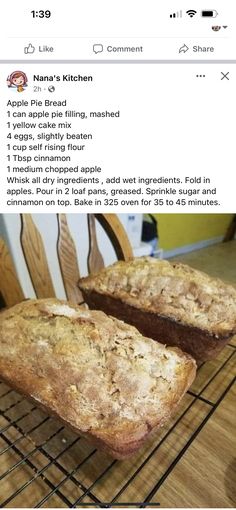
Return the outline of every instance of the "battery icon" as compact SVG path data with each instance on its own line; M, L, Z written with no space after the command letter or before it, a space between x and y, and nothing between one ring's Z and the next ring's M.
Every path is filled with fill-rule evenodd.
M218 14L219 13L215 10L203 10L202 12L201 10L201 15L202 17L206 17L215 18Z

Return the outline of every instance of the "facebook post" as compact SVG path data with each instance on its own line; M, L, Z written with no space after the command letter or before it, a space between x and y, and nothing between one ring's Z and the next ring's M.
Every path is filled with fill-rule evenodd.
M15 2L2 5L0 24L0 137L1 141L0 162L0 501L1 508L226 508L236 507L235 461L236 287L235 132L235 6L232 0L209 5L135 0L114 2L89 0L58 2Z
M2 167L3 207L5 211L16 212L19 206L22 211L31 211L48 206L52 212L62 210L71 212L107 209L111 211L125 210L131 207L135 212L159 209L165 212L191 211L224 212L232 210L234 202L234 190L229 186L233 170L234 133L231 129L223 139L220 127L225 123L225 109L229 108L229 123L233 122L234 112L230 109L233 102L234 83L221 80L221 65L212 66L208 72L208 82L203 84L198 82L199 65L145 64L96 64L64 65L65 73L59 64L54 64L52 74L48 63L33 65L26 64L21 72L3 65L6 81L1 83L1 108L4 113L1 120L4 141L2 155ZM213 85L219 102L216 109L214 101L208 101Z

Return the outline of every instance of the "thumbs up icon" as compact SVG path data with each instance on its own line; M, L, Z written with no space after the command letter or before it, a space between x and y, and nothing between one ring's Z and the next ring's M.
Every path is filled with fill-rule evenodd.
M24 53L27 54L33 54L35 51L35 47L30 43L29 42L28 46L24 47Z

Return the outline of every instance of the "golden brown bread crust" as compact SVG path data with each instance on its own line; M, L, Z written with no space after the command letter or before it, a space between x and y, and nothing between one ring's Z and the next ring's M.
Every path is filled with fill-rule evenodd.
M145 438L154 427L161 426L169 417L195 377L196 367L191 357L176 349L167 348L147 338L142 337L136 329L101 312L85 310L78 306L54 299L26 301L3 312L0 317L0 377L11 386L35 402L45 410L58 418L75 431L93 440L96 445L104 449L116 458L124 458L133 453L144 442Z
M190 267L182 264L171 264L170 262L146 257L128 262L121 261L93 276L82 278L79 282L79 286L83 293L85 300L90 307L102 310L137 327L141 333L161 342L164 340L168 345L176 345L193 356L199 363L215 357L230 338L236 331L236 290L231 286L224 283Z

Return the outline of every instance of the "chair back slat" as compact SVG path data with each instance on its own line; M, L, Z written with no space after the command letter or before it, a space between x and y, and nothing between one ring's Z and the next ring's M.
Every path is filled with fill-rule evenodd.
M88 264L88 268L89 274L98 272L99 271L104 268L104 261L100 251L98 247L95 220L95 215L93 214L88 214L88 220L89 242Z
M2 295L3 299L7 306L12 306L16 304L25 299L25 297L17 276L13 261L10 254L7 246L4 240L0 237L0 291Z
M25 259L31 279L37 298L55 297L55 292L49 270L42 238L32 219L31 214L22 214L21 217L22 224L21 237L21 244Z
M77 252L78 248L78 255L86 258L89 274L97 272L104 268L104 261L98 245L97 230L96 231L98 221L110 240L116 253L118 260L129 260L133 258L132 249L129 240L121 222L115 214L88 214L89 250L84 254L81 250L80 245L76 246L69 227L66 214L58 214L57 250L57 256L59 264L62 282L54 285L59 290L63 281L66 298L74 303L82 303L83 299L80 291L77 286L80 274ZM41 235L32 218L31 214L21 214L21 231L20 238L22 251L31 281L37 298L45 298L56 297L52 278L50 272L51 268L46 255L48 247L44 243ZM21 287L23 275L17 260L16 265L19 272L19 280L10 252L4 240L0 238L0 294L8 307L30 297L32 291L28 290L25 297ZM50 242L50 231L47 237ZM82 259L80 259L82 268Z
M79 303L83 302L82 294L78 288L77 283L80 277L80 274L75 244L71 235L69 229L67 221L65 214L58 214L58 223L59 227L58 234L58 241L57 246L58 256L61 272L61 274L67 298L69 300L73 303Z
M116 253L118 260L122 260L126 261L130 260L134 258L132 248L125 230L123 226L118 217L114 214L95 214L96 219L97 219L106 232L111 241Z

